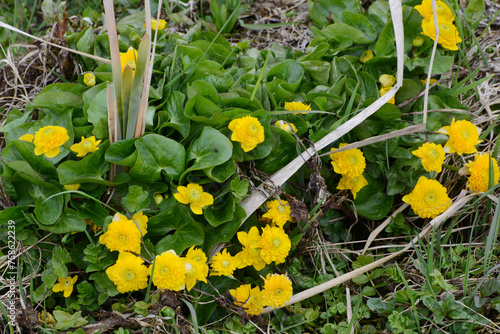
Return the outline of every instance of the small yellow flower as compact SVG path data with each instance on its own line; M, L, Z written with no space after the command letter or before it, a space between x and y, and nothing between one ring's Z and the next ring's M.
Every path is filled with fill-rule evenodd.
M95 86L96 82L96 78L95 74L94 74L90 72L86 72L84 76L84 84L88 86L89 87L91 87Z
M283 122L285 121L279 120L275 123L275 126L289 133L293 133L292 132L296 133L297 131L297 129L293 123ZM293 132L292 130L293 128Z
M288 302L293 294L292 283L287 277L286 275L272 274L268 274L265 279L264 288L262 292L263 299L265 300L265 304L271 307L278 308L284 306L286 302Z
M193 259L195 261L206 264L206 263L208 259L206 255L201 249L195 248L195 246L192 246L188 251L185 257L189 259ZM208 267L207 269L207 274L208 272Z
M437 181L421 176L418 181L415 187L411 193L403 197L403 201L411 205L411 207L416 214L422 218L434 218L446 210L452 203L451 199L448 197L446 188Z
M174 251L171 250L156 256L154 263L153 279L153 284L162 290L167 289L173 291L177 291L184 289L186 281L186 266L184 261L180 257L176 255Z
M145 216L141 210L140 212L136 213L132 218L139 227L143 235L145 235L147 232L147 228L148 218L146 215Z
M69 185L64 185L64 188L67 190L78 190L80 188L81 184L67 184Z
M52 289L53 292L64 292L64 297L66 298L70 296L71 295L73 291L73 287L76 282L78 278L77 274L72 278L69 276L64 278L60 277L58 279L58 283L55 284Z
M187 187L181 186L177 187L178 193L174 194L176 200L183 204L190 204L190 207L194 214L201 215L203 207L213 204L213 197L211 194L204 192L202 187L200 185L193 183L188 183Z
M341 190L345 190L346 189L350 190L353 195L354 200L355 199L357 194L364 186L368 185L367 181L362 174L361 175L351 178L345 175L343 175L338 184L337 189Z
M101 140L96 141L95 135L88 138L84 138L82 135L81 143L73 144L70 148L73 152L77 153L77 157L83 157L87 155L89 153L97 151L99 149L98 146L101 141Z
M151 20L151 27L153 31L156 31L157 29L160 31L165 29L166 28L166 24L167 22L163 19L159 19L158 22L158 26L157 24L157 20ZM146 24L144 21L144 26L146 29Z
M36 155L40 155L45 154L46 158L51 158L57 156L60 152L60 146L70 139L66 129L62 127L58 126L46 126L36 131L34 138L35 149L34 151Z
M117 286L117 290L121 293L131 292L145 288L148 286L148 278L150 271L144 264L144 261L140 258L128 252L123 252L119 254L118 259L114 265L107 268L106 273L110 280Z
M360 62L364 64L365 63L374 57L374 55L372 51L370 50L366 50L363 54L359 59Z
M438 43L444 48L454 51L458 50L457 42L458 43L462 42L457 29L453 23L449 21L438 20L439 34ZM436 37L433 19L426 19L424 18L422 22L422 27L423 31L422 34L428 36L434 41Z
M210 274L212 276L214 275L219 276L228 275L232 275L234 271L240 265L239 259L230 255L227 251L227 249L222 250L224 251L218 253L214 256L212 258L210 262L212 270Z
M421 47L424 43L424 39L421 37L416 37L413 41L412 43L414 47Z
M241 118L232 120L227 127L233 132L230 140L240 142L242 149L246 152L253 150L256 146L264 141L265 137L264 128L261 124L257 118L250 116L246 116Z
M388 87L382 87L379 92L380 96L381 97L387 93L391 88L392 90L392 86ZM395 96L393 96L387 103L391 104L395 104Z
M445 158L445 154L444 150L442 146L431 143L426 142L420 147L416 150L411 153L420 158L422 165L427 172L431 172L434 171L440 173L442 170L442 166L444 162Z
M32 134L28 134L28 133L24 135L20 137L19 136L19 140L25 140L23 141L33 142L34 136Z
M387 88L387 87L392 88L392 87L395 83L396 80L394 76L392 75L387 74L383 74L379 77L379 81L382 85L382 87Z
M362 174L366 167L366 162L365 158L363 154L358 148L353 149L337 153L330 154L330 158L332 159L332 164L336 173L348 176L348 177L353 178ZM345 143L341 143L339 148L349 145ZM336 148L333 148L331 150L335 152Z
M189 258L182 258L185 264L186 272L186 288L189 292L198 280L206 283L207 282L206 278L208 274L208 265L194 260ZM205 271L205 266L206 268L206 274Z
M273 223L282 228L286 222L291 220L291 208L287 201L281 200L273 200L266 203L268 210L262 217L271 219Z
M237 233L238 240L239 240L243 247L242 251L236 254L235 257L239 259L241 263L237 268L243 268L247 266L253 265L256 270L259 271L265 267L266 263L261 257L260 254L261 249L259 245L261 238L257 227L253 226L248 233L241 231Z
M454 117L450 126L446 126L438 130L439 133L445 134L449 136L449 141L445 144L444 151L447 153L453 153L455 152L460 155L464 153L469 154L477 152L476 146L482 141L479 139L480 131L475 125L468 121L465 120L455 121Z
M310 104L308 105L301 102L285 102L285 104L284 108L288 111L310 111L311 109Z
M126 219L120 219L115 221L113 217L113 222L109 224L107 232L101 235L99 239L99 243L106 245L110 251L116 251L122 252L131 251L135 253L140 253L141 243L141 233L140 231L133 221Z
M288 255L291 248L291 242L288 236L282 228L267 225L263 230L260 242L252 247L261 247L260 255L263 260L268 264L272 263L273 261L277 264L283 263Z
M429 81L429 85L431 85L437 82L437 79L435 79L431 78ZM427 81L427 79L421 79L420 81L422 85L426 85ZM439 84L438 85L439 87Z
M443 1L437 0L436 3L436 11L438 20L454 22L454 16L452 12ZM433 19L433 15L432 0L423 0L421 4L414 7L425 19Z
M471 191L484 192L489 189L489 180L490 172L489 174L490 160L493 167L493 185L495 185L499 182L500 174L498 162L494 159L488 154L476 154L473 161L469 161L464 167L465 171L465 175L471 175L468 179L467 186Z
M129 48L126 53L120 53L120 57L122 72L124 71L127 64L135 73L136 65L136 61L138 56L138 52L133 47L129 47Z
M262 297L262 293L259 287L255 287L252 289L250 284L240 285L237 289L228 290L234 299L234 304L243 308L247 314L252 315L259 315L262 311L264 306L264 302Z

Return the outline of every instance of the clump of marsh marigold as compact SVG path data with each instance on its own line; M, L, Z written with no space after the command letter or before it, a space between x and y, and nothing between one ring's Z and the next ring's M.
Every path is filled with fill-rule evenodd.
M244 116L244 117L232 120L227 127L233 132L231 138L232 141L236 141L240 143L243 151L247 152L253 150L256 146L264 141L265 137L264 128L261 124L257 118L250 116Z
M117 220L113 219L113 222L109 224L107 232L101 235L99 239L99 243L106 245L109 250L122 252L131 251L136 253L140 253L141 243L141 232L133 221L126 219L119 219Z
M369 184L362 174L351 178L345 175L341 178L337 187L337 189L342 190L350 190L353 195L353 198L356 199L357 193L365 186Z
M465 175L470 175L468 179L467 185L471 191L485 192L489 189L490 163L491 162L493 169L493 185L496 185L498 183L500 176L498 162L494 159L488 154L476 154L473 161L470 161L460 170L460 174Z
M263 230L260 242L253 247L261 247L260 255L263 260L268 264L275 262L278 264L283 263L288 255L291 248L291 242L288 236L282 228L267 225Z
M420 158L422 165L427 172L434 171L438 173L442 171L442 166L444 162L445 158L445 154L444 150L442 146L431 143L426 142L420 147L416 150L411 153Z
M240 262L238 268L243 268L247 266L253 265L256 270L259 271L265 267L266 263L262 258L260 254L261 249L259 245L261 238L257 227L253 226L248 232L241 231L237 233L237 237L243 247L242 251L236 254L235 256Z
M170 250L156 256L154 261L153 280L153 284L162 290L167 289L173 291L177 291L184 289L186 281L186 266L184 261L172 250Z
M231 256L225 248L223 251L218 253L214 256L212 258L210 262L212 270L210 274L212 276L222 276L227 275L231 276L240 264L239 258Z
M40 155L45 154L46 158L51 158L57 156L60 152L60 146L70 139L66 129L62 127L58 126L45 126L37 131L34 136L33 142L35 145L35 155Z
M117 290L121 293L124 293L146 288L148 284L148 278L150 270L144 265L144 261L140 258L128 252L123 252L119 254L118 259L114 265L107 268L106 273L110 280L117 286Z
M416 214L422 218L434 218L446 210L452 203L451 199L448 197L446 188L437 181L421 176L418 181L415 187L411 193L403 197L403 201L411 205L411 207Z
M264 301L262 297L262 293L259 287L251 288L251 284L244 284L235 289L228 290L234 299L234 304L243 308L247 314L252 315L259 315L262 311L264 307Z
M188 183L187 187L181 186L177 187L178 193L174 194L176 200L183 204L190 204L190 207L194 214L200 215L203 213L202 209L206 206L213 204L213 196L208 193L203 191L203 189L200 185L193 183Z
M447 153L453 153L455 152L460 155L464 153L469 154L477 152L476 145L480 144L479 136L481 131L475 125L470 122L465 120L455 121L454 117L450 126L446 126L438 130L439 133L445 134L449 136L449 141L445 144L444 151Z
M366 163L365 158L363 154L358 148L353 149L337 153L333 152L330 156L332 164L336 173L347 176L351 178L361 175L364 171L366 167ZM339 148L349 145L345 143L341 143ZM331 150L335 152L336 148L333 148Z
M291 220L291 208L287 201L281 200L273 200L266 203L268 210L262 217L271 219L273 223L282 228L286 222Z
M92 136L88 138L86 138L82 135L81 142L79 143L74 144L69 148L76 153L77 153L77 157L83 157L87 155L89 153L97 151L99 148L98 146L101 141L102 140L96 140L95 136Z
M288 279L286 275L272 274L268 274L266 277L262 294L265 303L271 307L277 308L285 305L285 303L289 301L292 295L293 291L292 286L292 282Z

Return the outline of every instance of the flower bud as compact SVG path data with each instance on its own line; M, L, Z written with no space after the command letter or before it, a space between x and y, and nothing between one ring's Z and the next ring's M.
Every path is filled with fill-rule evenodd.
M162 194L155 194L154 198L157 205L158 205L162 202L164 198Z
M96 83L96 77L93 73L89 72L86 72L84 76L84 84L88 86L89 87L93 87Z
M78 190L80 188L81 184L67 184L69 185L64 185L64 188L67 190Z
M374 55L372 51L370 50L366 50L363 54L359 59L359 60L361 63L365 63L374 57Z
M412 43L414 47L421 47L424 43L424 39L421 37L416 37L413 41Z
M380 83L381 83L383 88L391 87L395 84L395 80L396 81L394 76L386 74L382 74L379 78Z

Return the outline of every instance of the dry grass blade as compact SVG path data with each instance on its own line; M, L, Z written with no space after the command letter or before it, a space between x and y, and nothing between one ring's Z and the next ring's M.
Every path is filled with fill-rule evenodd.
M107 59L90 54L82 52L69 48L53 43L50 42L32 35L16 28L4 22L0 21L0 27L3 28L13 31L20 34L31 38L46 44L80 55L86 57L91 58L95 60L109 64L111 63L111 61Z
M417 244L419 239L423 239L430 231L438 227L449 217L453 215L460 210L470 200L476 196L475 194L463 195L467 192L462 190L458 200L453 203L447 210L437 217L432 220L423 230L399 251L382 258L360 268L354 270L317 286L301 292L292 296L290 300L284 305L287 306L309 298L348 281L377 267L391 260L400 255ZM262 314L268 313L274 309L270 307L268 307L263 310Z

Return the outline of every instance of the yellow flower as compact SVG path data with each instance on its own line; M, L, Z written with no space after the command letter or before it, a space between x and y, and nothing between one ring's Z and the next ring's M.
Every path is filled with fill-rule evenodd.
M62 127L58 126L45 126L37 131L34 136L35 151L34 151L36 155L46 154L44 155L48 158L56 157L60 152L60 146L70 139L66 129Z
M114 265L107 268L106 273L110 280L117 286L117 290L121 293L131 292L148 287L148 278L150 271L144 264L144 261L140 258L128 252L123 252L119 254L118 259Z
M437 79L435 79L431 78L429 81L429 85L431 85L435 83L436 81L437 83ZM422 85L426 85L427 81L427 79L421 79L420 81ZM439 87L439 84L438 85Z
M396 80L394 76L387 74L382 74L379 78L379 81L385 89L387 87L393 88L392 87L395 83Z
M443 1L437 0L436 3L436 10L438 21L440 20L454 22L454 16L452 12ZM433 15L432 0L423 0L421 4L414 7L425 19L433 19Z
M124 71L127 64L135 73L136 65L136 61L138 56L138 52L132 47L129 47L129 48L126 53L120 53L120 57L122 72Z
M234 256L239 259L240 263L239 268L243 268L247 266L253 265L256 270L259 271L265 267L266 263L260 256L261 247L260 249L259 244L261 237L257 228L258 227L253 226L248 233L241 231L237 233L238 240L239 240L243 247L242 251Z
M467 184L468 188L472 191L484 192L488 190L489 186L489 180L490 172L489 174L490 160L493 167L493 185L496 185L498 183L500 175L499 169L498 162L494 159L488 154L476 154L473 161L469 161L464 167L466 175L470 175Z
M268 264L274 261L277 264L283 263L289 252L291 248L291 242L288 236L282 228L267 225L263 230L260 242L253 247L261 247L260 255L263 260Z
M131 251L135 253L140 253L141 243L141 233L133 221L126 219L120 219L116 221L113 217L113 222L109 224L107 232L100 236L99 241L102 244L106 245L110 251L116 251L122 252Z
M151 20L151 27L153 31L156 31L158 27L158 31L163 30L166 28L166 21L163 19L159 19L158 21L158 25L157 27L157 21L155 20ZM146 29L146 24L144 21L144 26Z
M264 288L262 292L263 299L265 300L266 305L276 308L284 306L290 299L292 295L293 291L292 286L292 282L288 279L286 275L272 274L268 274L265 279Z
M19 140L30 141L28 142L33 142L34 136L32 134L28 134L28 133L24 135L20 137L19 136Z
M421 176L418 181L415 187L411 193L403 197L403 201L411 205L411 207L416 214L422 218L434 218L446 210L452 203L451 199L448 197L446 188L437 181Z
M243 308L247 314L252 315L259 315L262 311L264 306L264 302L262 297L262 293L259 287L255 287L252 289L250 284L240 285L237 289L230 289L229 291L233 298L235 299L234 304Z
M181 186L177 187L178 193L174 194L176 200L183 204L190 204L190 207L194 214L200 215L203 213L202 209L206 206L213 204L213 197L210 193L203 192L203 188L199 185L194 183L188 183L187 187Z
M87 155L89 153L97 151L99 149L98 146L101 141L101 140L96 141L95 135L88 138L84 138L82 135L81 143L73 144L70 148L73 152L77 153L77 157L83 157Z
M264 141L265 137L264 128L261 124L257 118L250 116L246 116L241 118L232 120L227 127L233 132L230 140L240 142L242 149L246 152L253 150L256 146Z
M240 264L239 259L230 255L227 251L227 249L222 250L224 251L218 253L214 256L212 258L210 262L212 270L210 274L211 276L214 275L218 276L227 275L232 275L234 271Z
M362 188L368 184L367 180L366 180L362 174L361 175L351 178L345 175L342 176L337 187L340 190L349 189L353 195L354 200L355 199L357 194Z
M189 258L182 258L185 264L186 274L186 278L185 282L186 284L186 288L189 292L198 280L202 281L206 283L207 282L206 278L208 274L208 266L204 263L198 262L193 259ZM206 271L204 270L206 266Z
M55 284L52 289L53 292L59 292L63 291L64 292L64 296L65 298L69 297L72 293L73 291L73 287L76 282L78 278L77 274L72 278L69 276L64 278L60 277L58 279L58 283Z
M413 41L412 43L414 47L421 47L424 43L424 39L421 37L416 37Z
M273 200L266 203L268 210L262 217L272 219L272 222L282 228L286 222L291 220L291 208L287 201L281 200Z
M381 97L387 93L391 88L392 90L392 86L388 87L382 87L379 92L380 96ZM395 96L394 96L386 103L395 104Z
M69 185L64 185L64 188L67 190L78 190L80 188L81 184L67 184Z
M362 174L366 167L366 163L365 158L363 154L358 148L353 149L337 153L330 154L330 158L332 159L332 164L336 173L348 176L348 177L353 178ZM339 148L349 145L345 143L341 143ZM332 151L336 150L336 148L331 148Z
M83 81L85 82L83 83L89 87L91 87L95 86L96 82L96 77L93 73L89 72L88 72L86 73L85 73Z
M308 105L301 102L285 102L285 104L284 108L288 111L311 111L310 104Z
M412 152L412 154L420 158L422 165L427 172L434 171L438 173L442 171L442 166L444 162L445 158L445 153L443 148L441 145L437 145L433 143L428 143L426 142L420 147Z
M444 48L455 51L458 50L457 43L463 42L459 35L458 31L453 23L449 21L438 20L439 34L438 43ZM422 27L423 31L422 34L427 36L434 40L436 39L434 24L434 19L426 19L424 18L422 22Z
M292 128L293 130L293 132L296 133L297 131L297 129L293 123L283 122L285 121L279 120L275 123L275 126L289 133L292 133Z
M465 120L455 121L454 117L450 126L446 126L438 130L439 133L445 134L449 136L449 141L445 144L444 151L447 153L453 153L455 152L460 155L464 153L469 154L477 152L476 146L482 141L479 140L480 130L474 125L470 122Z
M374 57L374 55L372 51L370 50L366 50L363 54L359 59L360 62L364 64L365 63Z
M140 229L143 235L144 235L147 233L147 229L148 217L145 215L144 215L142 211L141 211L133 215L132 219L136 222Z
M200 249L194 247L196 246L192 246L188 251L185 257L189 259L193 259L195 261L206 264L206 263L208 259L204 252ZM207 267L207 271L208 273L208 269Z
M176 255L174 251L171 250L156 256L154 263L153 279L153 284L162 290L166 289L174 291L179 291L185 287L186 275L186 269L185 262L180 257Z

